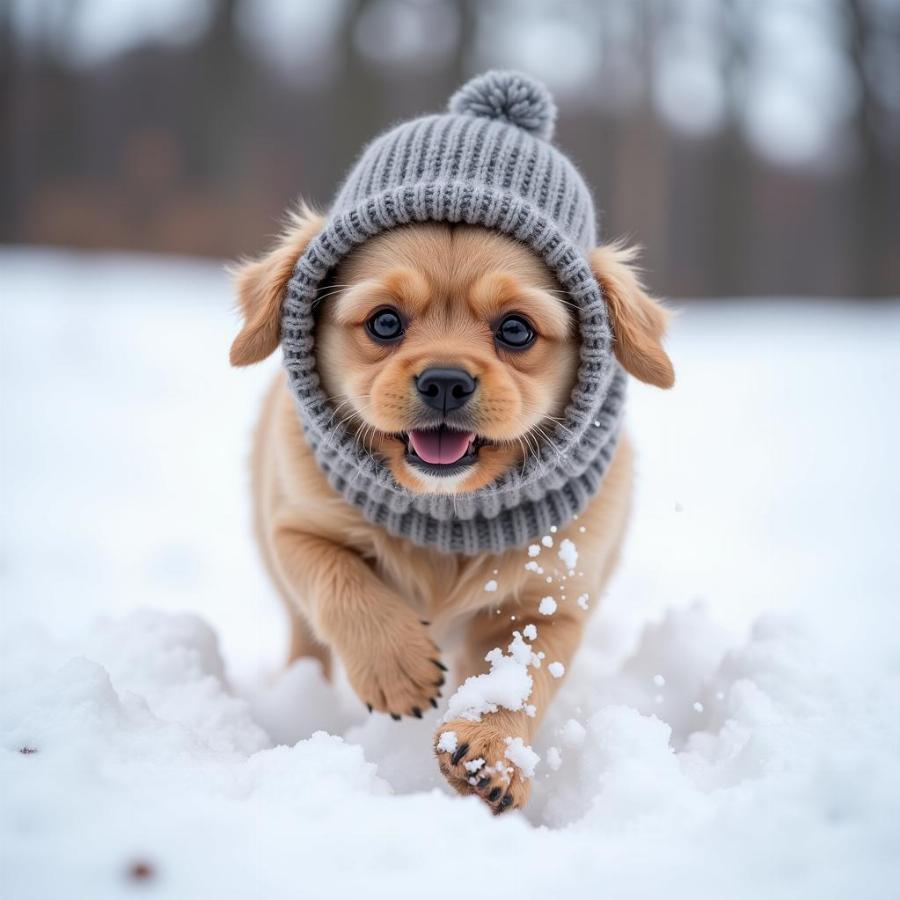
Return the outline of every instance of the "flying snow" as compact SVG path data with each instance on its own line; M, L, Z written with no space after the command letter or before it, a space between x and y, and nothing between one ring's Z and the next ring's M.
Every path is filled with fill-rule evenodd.
M558 607L557 602L553 597L548 595L544 597L540 600L538 610L541 615L549 616L554 614L557 610Z
M570 573L574 572L578 561L578 552L576 546L572 540L565 538L560 543L558 553L558 557Z

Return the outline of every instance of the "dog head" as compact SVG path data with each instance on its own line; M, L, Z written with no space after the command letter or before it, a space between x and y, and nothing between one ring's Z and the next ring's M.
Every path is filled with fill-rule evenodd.
M397 481L413 491L447 494L481 489L534 452L562 417L577 376L579 345L576 311L544 263L529 248L502 234L474 226L425 223L396 228L373 237L350 254L321 288L316 338L317 367L337 421L355 428L362 445L385 460ZM644 293L631 267L632 252L608 245L595 251L590 260L606 296L616 335L616 352L624 367L638 378L667 388L673 381L672 367L660 343L665 327L665 312ZM232 362L239 366L260 360L277 347L281 299L295 261L321 226L321 218L306 210L293 220L287 234L267 258L246 264L236 273L245 326L232 347Z
M337 402L349 405L361 424L360 434L366 445L386 458L397 481L414 490L449 492L474 490L486 485L536 447L541 431L563 412L575 378L579 350L575 322L548 270L535 254L513 240L478 227L424 224L395 229L375 237L349 256L334 274L339 293L324 302L317 335L317 363L326 390Z

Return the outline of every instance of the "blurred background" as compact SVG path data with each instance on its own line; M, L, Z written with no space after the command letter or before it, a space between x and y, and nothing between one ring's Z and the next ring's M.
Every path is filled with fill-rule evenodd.
M362 143L397 119L440 109L460 82L486 67L516 67L545 79L559 103L558 139L594 186L605 236L627 235L646 246L645 262L653 289L672 297L775 294L876 297L900 293L900 2L894 0L258 0L0 0L0 88L2 95L0 242L231 257L261 250L278 227L283 210L299 195L325 206Z

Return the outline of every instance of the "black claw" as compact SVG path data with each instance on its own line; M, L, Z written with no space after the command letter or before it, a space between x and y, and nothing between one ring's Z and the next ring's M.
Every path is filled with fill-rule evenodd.
M373 708L372 704L368 703L366 703L367 708L369 713L371 714L373 712Z
M501 800L499 804L500 809L503 810L510 806L513 801L511 794L506 794Z
M417 718L421 719L422 717L422 713L421 709L417 707L413 707L412 710L413 715Z
M400 721L401 717L401 715L391 712L393 713L390 713L391 718L396 721Z
M432 661L440 670L444 672L448 671L447 667L441 662L439 660L433 659Z
M488 800L494 802L500 795L501 791L501 787L494 787L488 795Z
M439 681L435 682L434 685L436 687L442 687L445 683L446 679L442 676Z
M490 783L491 779L490 777L483 777L477 782L476 787L480 790L486 787Z
M426 627L430 626L430 621L426 620L422 619L424 620L420 620L421 624Z
M438 705L436 700L434 699L436 698L430 698L430 703L433 708L437 708Z
M456 749L451 758L451 763L456 766L465 756L469 749L468 743L464 743Z

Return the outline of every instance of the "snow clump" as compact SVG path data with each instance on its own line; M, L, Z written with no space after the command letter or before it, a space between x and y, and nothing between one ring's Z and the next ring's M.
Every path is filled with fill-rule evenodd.
M559 558L570 573L574 572L578 561L578 552L575 544L569 538L564 538L560 543L558 554Z
M529 666L540 666L540 660L519 631L515 631L505 655L499 647L489 652L484 659L491 664L489 672L468 678L449 699L444 721L461 718L479 722L484 714L497 712L500 707L515 711L524 709L533 687L533 680L528 671Z
M437 749L443 752L452 753L457 749L457 743L458 739L455 731L449 730L442 733L437 744Z
M538 609L539 613L546 616L553 615L557 609L557 601L551 596L545 596L540 601Z
M548 766L554 771L558 771L562 764L562 757L559 748L555 746L550 746L546 752L545 758Z
M563 743L570 748L578 748L584 743L586 735L586 731L583 725L573 718L569 718L564 724L560 732Z
M521 737L507 737L505 740L506 744L505 757L511 761L520 771L524 778L529 779L533 777L537 765L540 761L540 757L530 746L526 745Z

